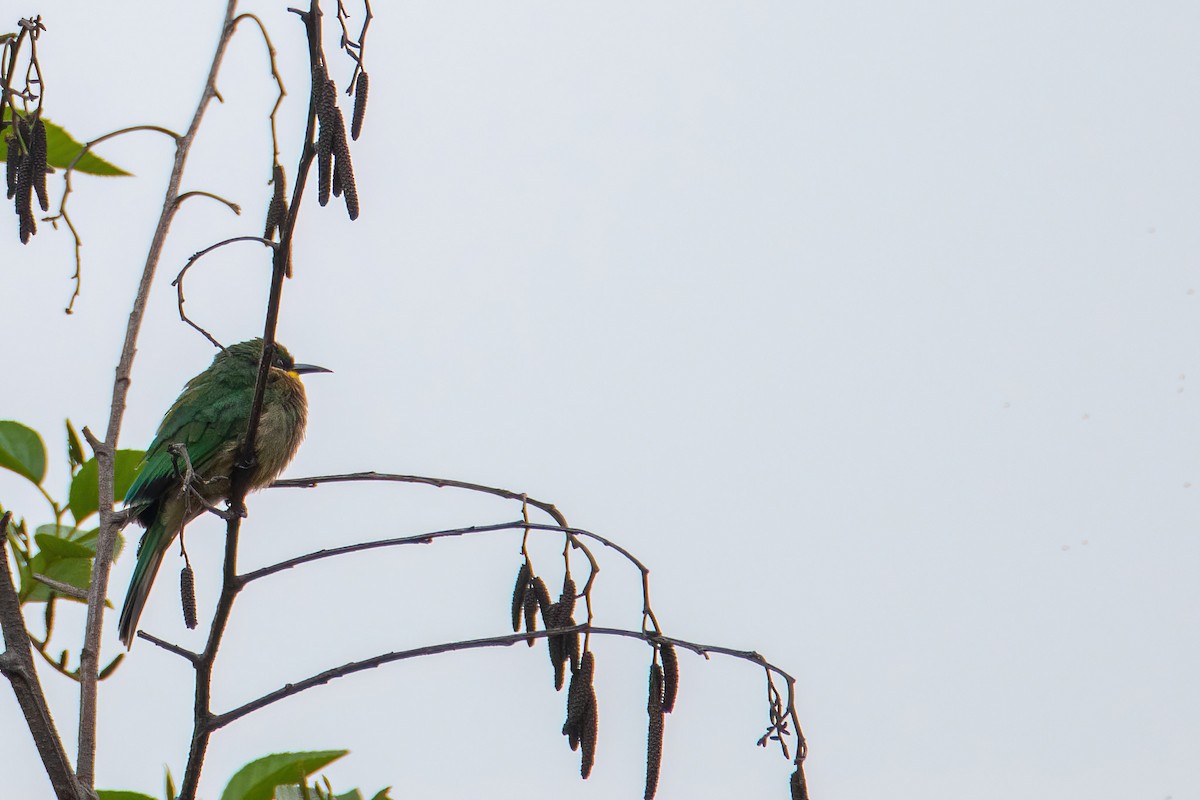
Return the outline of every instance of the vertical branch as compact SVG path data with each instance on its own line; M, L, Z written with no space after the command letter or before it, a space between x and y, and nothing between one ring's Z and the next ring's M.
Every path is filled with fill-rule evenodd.
M0 518L0 623L5 649L0 655L0 671L10 682L56 796L60 800L75 800L83 795L70 764L60 737L55 727L33 663L31 648L16 589L13 584L8 559L6 538L11 512L5 512Z
M166 236L178 206L179 185L190 150L209 103L216 95L216 80L229 41L233 33L237 0L227 0L224 20L202 94L187 132L177 141L174 161L158 222L154 231L131 312L114 383L109 422L104 444L96 450L99 472L99 491L100 527L89 591L85 637L80 657L80 715L77 765L80 782L89 789L94 783L96 740L97 688L100 639L111 564L119 523L113 511L114 495L114 458L126 404L136 346L149 294Z
M237 574L237 552L249 476L255 464L255 445L273 351L284 279L290 274L292 243L308 173L315 155L316 103L311 99L317 97L317 83L325 71L315 69L322 59L319 0L311 0L309 11L299 13L306 27L313 78L307 124L288 211L280 225L280 240L273 253L272 278L263 335L264 345L246 431L231 478L230 511L227 526L222 587L205 648L193 662L195 674L194 721L188 759L180 789L179 800L195 800L208 743L212 734L220 725L211 708L211 683L216 658L236 597L247 581Z

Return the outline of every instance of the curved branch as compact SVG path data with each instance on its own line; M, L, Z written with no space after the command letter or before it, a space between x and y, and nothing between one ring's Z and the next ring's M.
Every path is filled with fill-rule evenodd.
M299 565L332 557L379 548L415 544L427 544L437 539L508 530L538 530L568 534L575 537L589 538L615 550L645 573L650 572L639 560L623 547L600 535L584 529L514 520L507 522L442 530L408 536L369 541L311 552L242 574L238 579L243 585L250 582Z
M532 505L548 514L558 523L558 527L542 527L532 524L522 525L529 529L560 530L570 536L585 536L617 551L641 571L642 578L644 627L648 620L654 632L661 632L661 627L651 607L649 589L649 568L623 547L599 535L569 526L564 515L553 504L531 498L527 495L500 488L449 479L421 476L383 473L370 471L278 480L271 484L271 488L312 488L324 483L376 481L409 483L433 486L439 488L456 488L483 493ZM590 617L590 591L600 567L590 551L580 543L573 541L585 554L589 560L592 571L582 592L588 599Z
M57 223L60 218L71 232L74 244L75 271L71 278L75 283L75 288L64 312L72 314L74 302L80 296L82 275L81 266L81 254L82 240L66 209L67 201L73 189L71 178L79 161L96 145L113 138L130 133L142 131L158 132L171 137L178 147L181 137L176 133L163 127L151 125L139 125L112 131L85 143L68 164L64 172L64 189L57 214L42 219L57 228Z
M483 493L528 504L548 514L563 528L569 527L565 517L553 504L534 499L525 494L500 488L455 480L433 477L385 473L366 471L367 472L346 473L277 480L271 484L271 488L312 488L325 483L383 481L426 485L438 488L455 488Z
M310 96L306 127L290 206L279 226L279 242L273 244L272 272L262 339L263 347L244 436L240 444L230 479L229 508L232 514L227 523L222 586L205 647L193 665L195 670L195 691L192 740L179 793L180 800L194 800L211 732L211 684L215 660L234 602L242 584L238 578L236 562L241 520L256 452L255 443L261 418L267 380L275 349L275 337L284 279L291 276L292 241L308 172L315 154L314 139L316 112L314 91ZM322 61L319 0L310 0L309 12L298 12L304 24L308 41L310 65L315 68ZM224 34L231 34L235 27L234 6L237 0L231 0Z
M770 673L777 674L792 686L796 679L756 652L700 643L633 630L585 625L505 635L452 642L386 653L334 667L299 681L287 684L276 690L210 719L210 730L217 730L251 713L291 696L349 675L398 661L456 651L494 647L506 647L525 642L531 638L540 638L574 632L592 635L621 637L641 640L649 644L670 643L708 658L709 654L718 654L752 662Z
M273 161L277 163L280 151L278 141L276 116L286 94L286 91L279 72L276 58L277 54L272 41L262 20L256 15L252 13L244 13L232 20L235 28L243 21L249 20L257 25L268 52L268 57L271 75L278 87L278 94L269 116L273 147Z
M6 543L0 540L0 630L5 648L0 654L0 671L10 683L55 793L60 800L81 797L81 791L52 718L33 662L31 647L17 593L12 581ZM0 535L8 530L11 511L6 511L0 517Z
M206 197L212 199L225 205L236 215L241 215L241 207L237 204L212 192L200 190L192 190L179 195L176 199L176 206L182 205L184 201L193 197Z
M149 294L168 231L177 208L176 201L184 168L208 105L216 94L215 84L233 31L232 24L238 0L227 0L221 29L201 95L186 134L180 137L164 128L160 131L176 137L176 151L159 219L154 230L129 318L114 383L107 431L103 449L97 451L100 527L90 584L84 642L80 655L81 689L77 764L79 781L89 790L94 784L96 740L96 699L100 642L105 598L107 594L112 557L118 528L114 514L114 457L126 406L137 342Z
M186 299L184 295L184 278L186 273L200 258L217 249L232 244L247 241L257 242L265 245L270 248L275 249L276 245L273 241L256 236L244 235L224 240L194 253L187 261L185 265L171 284L177 288L177 306L181 320L202 334L208 341L221 350L226 349L213 336L187 316L184 310ZM202 194L198 192L188 194Z

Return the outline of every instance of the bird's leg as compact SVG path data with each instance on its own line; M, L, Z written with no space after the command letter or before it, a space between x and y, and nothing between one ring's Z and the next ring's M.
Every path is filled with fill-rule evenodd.
M196 487L196 484L207 485L223 479L218 476L207 479L195 472L191 463L189 454L185 444L176 442L168 445L167 450L172 456L176 473L181 479L180 491L187 494L187 502L191 504L193 497L206 510L226 520L230 519L230 513L210 503ZM183 463L181 470L180 459Z

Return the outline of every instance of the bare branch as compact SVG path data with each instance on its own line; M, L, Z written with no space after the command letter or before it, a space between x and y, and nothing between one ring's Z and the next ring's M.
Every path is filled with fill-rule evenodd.
M97 689L100 639L111 564L118 528L113 516L115 452L124 415L138 336L144 316L147 301L168 230L178 208L177 201L183 171L207 107L216 94L215 84L233 29L237 0L227 0L222 27L202 92L187 132L176 140L176 151L159 219L153 234L127 326L126 334L116 372L104 450L98 451L100 533L98 537L90 586L85 636L80 658L81 691L79 724L78 773L80 782L89 789L93 786L95 772Z
M565 517L553 504L531 498L526 494L500 488L449 479L421 476L384 473L369 471L363 472L336 474L278 480L271 484L271 488L312 488L324 483L381 481L419 484L442 488L456 488L483 493L532 505L548 514L562 527L569 527Z
M135 132L146 131L161 133L173 139L177 145L181 138L177 133L163 127L151 125L140 125L125 128L107 133L84 144L64 170L64 190L61 197L57 214L42 218L57 228L57 222L61 219L72 234L74 245L75 271L71 278L75 283L74 291L64 312L73 314L73 305L81 292L82 270L82 240L67 210L67 201L73 189L71 180L78 162L96 145L115 137Z
M277 162L280 151L278 141L276 116L286 94L276 59L276 50L263 22L257 15L250 13L243 13L234 19L233 23L235 27L244 21L249 20L257 25L268 52L268 57L271 74L278 87L278 94L269 116L272 137L273 151L273 161Z
M11 512L5 512L0 518L0 562L0 623L5 649L0 655L0 671L10 682L56 796L60 800L77 800L85 796L68 759L60 737L56 729L32 659L32 652L17 592L11 577L6 538Z
M86 601L88 594L86 590L56 580L50 577L37 573L33 573L33 578L56 592L65 596L80 600Z
M194 665L200 660L201 655L178 645L168 642L152 635L144 631L139 630L136 635L140 638L150 642L163 649L174 654L182 657Z
M176 206L182 205L184 201L193 197L204 197L215 200L229 208L235 215L241 215L241 207L235 203L214 193L200 190L193 190L180 194L176 199Z
M274 482L271 488L311 488L323 483L378 481L421 484L442 488L458 488L519 501L542 510L556 520L559 527L542 529L556 529L573 536L585 536L617 551L641 571L642 577L644 628L649 622L649 629L655 632L661 632L661 627L651 607L649 588L649 568L622 546L597 534L571 528L567 523L565 517L553 504L533 499L524 494L500 488L447 479L421 476L380 473L371 471L280 480ZM587 599L590 621L591 617L590 594L599 566L590 551L574 540L571 542L583 551L590 561L592 572L582 592ZM536 530L539 526L531 524L525 527Z
M222 247L241 242L256 242L273 249L277 246L273 241L261 237L244 235L231 238L218 242L195 253L190 257L172 283L177 289L177 306L181 320L199 332L211 343L219 349L224 350L223 346L209 332L189 318L184 311L184 305L186 301L184 293L184 279L187 272L200 258Z
M195 662L195 692L192 741L179 794L180 800L194 800L209 740L212 732L211 685L215 660L236 597L244 584L237 575L237 550L249 478L255 464L256 441L265 395L266 384L275 349L275 337L284 279L291 276L292 243L306 180L315 152L313 141L316 111L311 92L308 117L290 205L279 227L279 242L273 245L272 275L263 334L263 348L245 433L232 474L229 504L232 515L227 524L222 587L205 647ZM318 0L310 0L309 11L298 12L304 24L309 47L310 66L321 64L320 13Z
M346 676L393 662L457 651L494 647L506 647L525 642L529 638L542 638L576 632L592 635L621 637L641 640L650 644L668 642L708 658L710 654L719 654L751 662L766 670L783 678L790 686L794 684L794 678L756 652L700 643L633 630L583 625L548 630L511 634L445 643L382 654L366 659L346 663L285 686L226 712L212 717L209 723L211 730L217 730L251 713L286 698Z

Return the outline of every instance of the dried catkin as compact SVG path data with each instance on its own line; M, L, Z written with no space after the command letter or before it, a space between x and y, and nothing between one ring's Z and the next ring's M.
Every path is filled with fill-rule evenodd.
M368 74L363 70L357 78L354 91L355 101L351 126L351 138L356 141L360 136L368 98L369 82Z
M527 562L523 562L518 572L513 591L511 604L512 626L514 632L519 632L521 625L522 611L526 593L529 587L530 570Z
M654 800L657 789L661 764L664 722L663 709L663 672L661 666L656 663L651 665L649 683L649 692L647 706L648 715L647 760L645 792L645 800Z
M534 577L532 582L538 606L542 614L544 620L552 603L548 589L544 581L539 577Z
M32 211L32 178L29 155L25 154L22 158L19 168L15 200L15 210L19 217L19 229L20 239L23 244L28 242L29 238L36 233L36 225Z
M553 666L556 691L561 690L564 684L566 666L568 659L566 636L562 635L553 635L547 637L549 655ZM563 627L563 607L559 602L550 605L543 617L548 630Z
M327 205L330 199L333 168L333 157L332 153L333 131L331 126L322 121L320 127L316 145L316 155L318 170L318 203L323 207Z
M581 764L581 777L586 780L589 776L594 764L596 742L598 729L598 712L595 692L593 688L589 687L588 692L588 697L581 734L582 753Z
M346 206L349 218L354 221L359 215L359 203L344 121L341 111L335 107L331 113L334 121L332 146L335 158L334 171L335 195L344 191Z
M38 198L40 208L44 211L49 211L49 202L46 182L47 168L47 140L45 124L38 116L32 124L30 147L32 178L33 186Z
M807 790L805 777L802 768L798 765L796 769L792 774L790 778L790 790L791 800L808 800Z
M594 665L594 657L591 651L587 651L582 656L579 669L573 672L568 690L567 713L562 732L568 737L569 745L574 752L579 745L588 703L593 691Z
M7 199L13 199L17 188L19 168L21 156L20 143L15 135L6 136L7 153L6 159Z
M182 606L185 624L188 629L194 629L197 625L197 612L194 581L194 573L190 565L186 565L181 571L180 582L180 587Z
M673 644L669 642L663 642L660 646L660 655L664 676L663 709L664 713L671 713L674 708L678 690L678 665L677 654Z
M264 238L271 239L274 233L280 229L287 212L287 206L285 197L286 189L286 179L282 166L277 163L273 166L272 184L274 188L272 198L269 204L265 227Z
M568 576L564 578L563 588L560 595L560 601L565 610L565 616L569 617L573 615L577 596L577 590L576 585L572 578Z
M528 588L526 592L523 601L523 608L525 620L525 627L527 632L533 634L537 629L537 621L538 603L536 591L532 588ZM529 647L533 647L536 640L532 637L527 637L527 643Z

